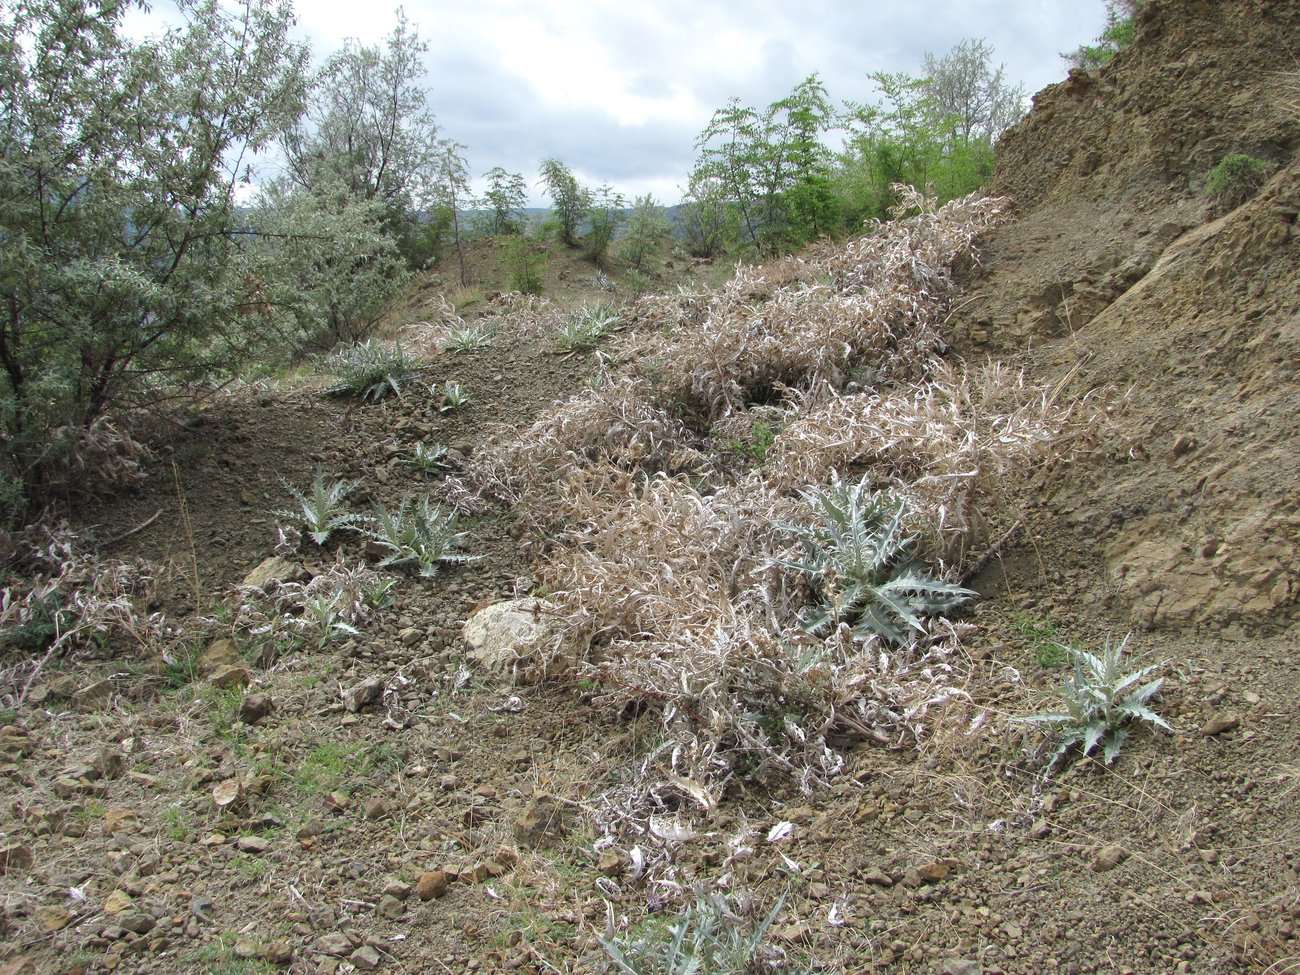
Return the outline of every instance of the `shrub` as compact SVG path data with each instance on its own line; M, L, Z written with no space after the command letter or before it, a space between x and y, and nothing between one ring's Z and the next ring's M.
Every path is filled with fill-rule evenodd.
M1211 171L1207 178L1204 192L1218 208L1226 210L1240 206L1256 194L1267 181L1272 168L1269 162L1244 154L1226 155Z
M282 483L299 505L299 511L278 510L275 515L301 525L307 531L318 546L325 544L332 532L338 529L352 526L360 520L360 516L347 512L342 503L350 492L355 489L355 485L341 481L326 481L322 473L318 471L314 479L310 497L283 479Z
M1121 664L1124 652L1131 637L1130 633L1116 646L1106 641L1099 656L1065 644L1060 647L1074 662L1073 672L1065 678L1060 689L1066 710L1015 719L1021 722L1047 725L1060 740L1051 764L1058 761L1077 745L1085 757L1100 745L1105 764L1112 764L1128 737L1127 724L1136 719L1168 729L1169 725L1149 706L1162 685L1163 677L1140 685L1143 679L1158 669L1159 665L1148 665L1124 674Z
M823 603L806 621L806 628L813 633L824 632L840 622L851 622L855 635L866 637L874 633L894 644L904 644L925 630L923 618L949 611L976 595L971 591L925 574L914 561L910 541L902 536L901 528L907 508L905 500L870 490L867 477L855 485L845 484L836 475L830 488L800 492L819 524L812 527L788 526L805 547L805 559L777 561L806 575Z
M772 966L784 960L784 950L764 943L770 929L784 904L783 896L768 914L760 919L744 916L739 897L729 899L719 894L698 896L677 921L656 926L640 937L601 938L601 943L622 975L692 975L706 973L710 975L740 975L774 970Z
M464 533L457 531L457 517L455 512L447 512L426 497L413 504L410 498L403 499L398 509L392 513L381 505L375 505L373 523L377 527L367 532L379 545L390 552L378 563L384 567L417 566L421 577L431 578L436 575L441 564L471 562L483 557L451 551L463 542Z
M326 361L325 368L339 375L337 381L324 388L321 394L329 396L354 396L366 400L378 401L391 392L400 397L403 385L415 377L419 363L407 355L400 346L368 340L343 350Z

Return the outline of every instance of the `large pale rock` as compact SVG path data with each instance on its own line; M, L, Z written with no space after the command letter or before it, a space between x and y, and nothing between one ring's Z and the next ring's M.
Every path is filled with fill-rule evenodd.
M262 561L247 574L240 585L247 587L264 588L269 582L300 581L308 575L302 566L277 556L273 556Z
M492 604L473 614L463 627L462 638L468 647L467 658L487 671L512 676L518 683L537 683L547 672L565 664L558 656L560 640L559 631L551 612L557 609L555 604L535 598L525 598Z

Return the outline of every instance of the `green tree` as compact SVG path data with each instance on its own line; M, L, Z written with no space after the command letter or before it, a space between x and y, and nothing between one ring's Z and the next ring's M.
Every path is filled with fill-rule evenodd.
M460 282L463 287L469 283L461 230L462 212L471 202L471 192L468 166L464 153L466 148L459 143L445 139L440 145L439 150L434 196L435 209L447 223L458 260Z
M498 166L486 173L487 188L479 205L484 212L483 217L484 233L491 235L505 235L521 233L523 229L523 211L527 203L527 185L523 175L509 172Z
M382 203L387 224L394 236L420 232L420 218L433 202L443 150L422 80L424 76L423 57L428 47L399 8L398 22L383 48L364 46L352 38L321 67L312 80L309 111L281 134L281 143L291 181L309 192L324 184L345 186L352 195Z
M721 180L696 169L689 178L688 186L683 195L683 204L680 215L682 236L689 252L697 257L712 258L721 252L729 242L739 238L736 210L730 204Z
M1073 68L1094 71L1110 61L1116 53L1128 47L1133 41L1136 30L1136 18L1146 0L1106 0L1107 20L1103 29L1092 45L1083 45L1074 51L1061 55Z
M234 189L247 174L246 161L299 116L307 52L287 37L292 18L287 5L250 0L231 8L214 0L181 0L185 26L156 38L131 42L122 36L122 19L132 4L119 0L11 0L0 21L0 372L0 506L7 517L20 516L29 501L40 502L47 473L74 437L110 409L147 400L168 379L203 376L240 362L259 339L238 314L248 294L249 248L241 244Z
M593 261L601 268L605 268L609 247L624 219L624 198L608 184L603 184L590 198L588 213L589 227L586 242Z
M578 247L578 229L590 210L592 199L591 192L581 186L569 168L561 162L553 158L544 160L540 167L541 182L552 202L553 213L558 224L560 241L566 246Z
M646 271L656 244L671 235L672 226L663 209L650 194L634 199L633 209L627 224L627 230L620 244L619 255L636 270L642 272Z
M250 220L257 234L251 252L259 294L254 310L260 320L259 325L278 337L278 357L290 357L304 349L326 350L339 341L354 343L368 336L393 298L409 278L406 261L385 225L386 213L381 202L352 196L342 183L320 184L310 193L282 182L265 187Z
M735 97L717 111L695 143L699 156L691 176L692 184L726 200L736 219L722 225L739 233L727 243L745 245L764 253L778 253L815 238L837 224L835 202L830 183L830 154L823 142L823 135L836 124L836 116L823 86L815 73L797 85L790 95L760 110L742 105Z

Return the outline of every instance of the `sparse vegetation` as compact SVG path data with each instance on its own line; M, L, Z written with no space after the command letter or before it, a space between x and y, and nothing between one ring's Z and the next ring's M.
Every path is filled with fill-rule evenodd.
M600 341L618 321L619 316L616 310L607 304L599 304L583 308L566 317L555 334L562 348L570 352L591 350L597 346Z
M851 485L834 478L830 486L800 493L817 522L812 527L790 526L806 551L803 558L782 560L780 564L805 574L820 600L820 606L804 621L808 631L819 634L841 623L851 624L857 637L876 635L894 644L906 644L925 631L924 619L950 611L975 596L974 592L928 575L917 565L911 542L902 534L907 505L905 500L882 491L873 491L867 478Z
M1256 195L1266 182L1274 167L1267 161L1244 154L1235 153L1224 156L1207 177L1204 192L1217 208L1225 211L1241 205Z
M388 550L389 554L382 558L379 564L385 567L416 567L421 577L432 578L443 564L457 564L473 561L482 557L453 551L463 543L465 534L457 529L457 515L434 504L427 496L415 501L408 496L394 512L381 505L375 505L371 529L367 532L378 544Z
M344 504L347 497L355 488L354 484L337 480L327 481L322 471L318 471L315 476L309 496L282 478L282 484L299 505L298 511L280 510L275 512L276 516L301 526L318 546L324 546L333 532L347 528L354 528L361 519L359 515L348 511Z
M404 386L415 378L418 373L419 363L407 355L399 344L368 340L345 349L325 361L324 368L338 376L337 380L322 389L322 396L351 396L370 401L379 401L390 393L400 397Z
M1160 690L1164 678L1140 683L1161 667L1154 663L1125 672L1123 656L1131 637L1130 633L1116 645L1107 640L1097 655L1069 645L1060 647L1073 663L1073 670L1063 681L1060 692L1066 710L1022 717L1015 720L1047 726L1059 743L1052 760L1053 765L1075 748L1085 757L1100 747L1105 764L1112 764L1128 738L1127 724L1138 721L1169 729L1169 724L1149 706Z
M448 458L448 449L445 445L437 444L431 446L424 443L417 443L411 456L407 462L407 466L414 471L429 475L440 475L451 469L451 464Z

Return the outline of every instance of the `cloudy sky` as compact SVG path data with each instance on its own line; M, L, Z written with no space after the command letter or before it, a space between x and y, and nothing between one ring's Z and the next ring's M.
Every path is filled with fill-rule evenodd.
M878 70L919 73L924 52L942 54L964 38L984 38L993 46L1009 80L1033 92L1066 76L1061 54L1096 36L1105 21L1102 0L659 0L637 3L602 0L405 0L404 11L429 46L426 61L430 104L445 136L466 145L471 171L477 175L499 165L536 183L539 161L552 156L567 164L586 186L610 183L627 197L651 192L663 203L676 203L694 159L693 142L713 113L733 95L758 108L780 98L811 73L818 72L834 102L874 100L874 89L866 75ZM349 37L379 45L397 22L391 0L296 0L299 29L319 62ZM149 22L175 21L165 1L154 6ZM534 205L545 205L534 188Z

